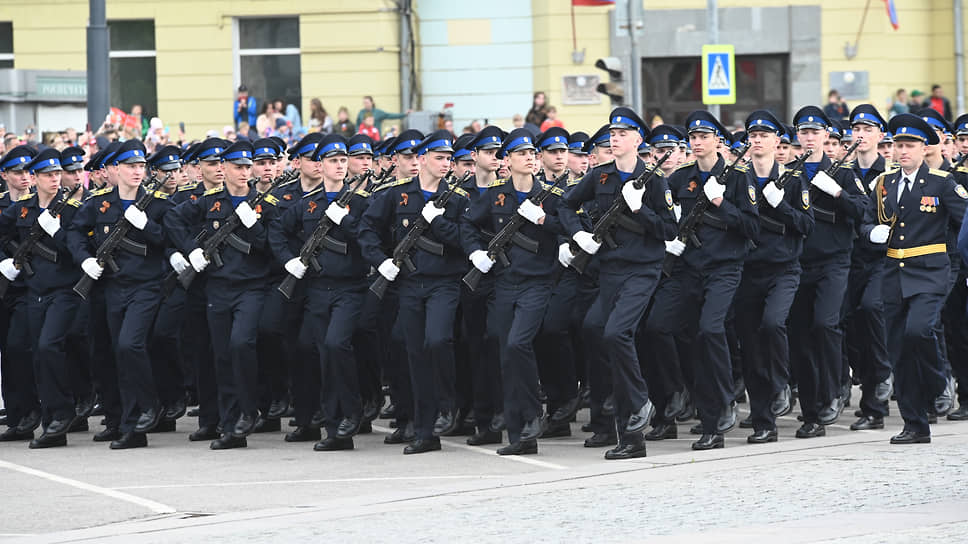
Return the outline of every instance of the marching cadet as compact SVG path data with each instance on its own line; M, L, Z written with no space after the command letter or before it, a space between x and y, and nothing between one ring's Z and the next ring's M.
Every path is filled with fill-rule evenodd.
M185 415L187 404L181 344L181 334L186 297L185 290L174 287L162 302L153 326L149 351L157 393L163 409L161 420L153 432L170 432L175 430L176 420ZM175 178L174 173L181 168L180 155L177 146L164 146L147 158L149 169L159 176L172 174L172 178L164 186L172 191L176 188L169 186ZM190 264L179 251L171 251L168 260L171 270L166 270L166 275L182 273ZM170 195L170 191L162 191Z
M269 187L273 179L282 173L282 169L278 167L279 159L282 150L274 140L267 138L256 139L253 143L253 154L252 177L256 180L255 185L256 189L261 193L265 192Z
M900 168L881 175L872 192L873 205L866 210L862 233L875 244L887 243L887 261L885 266L883 295L889 352L894 365L895 391L904 425L903 431L890 439L893 444L930 443L929 414L934 411L934 400L946 386L945 372L937 355L935 328L947 291L951 264L947 255L946 236L948 228L958 225L965 212L968 192L956 183L946 171L929 168L924 162L926 146L939 144L938 135L926 121L912 114L898 114L890 120L888 128L894 135L896 155ZM963 227L958 243L965 256L968 238Z
M887 341L882 298L885 251L884 244L873 244L867 237L859 236L852 251L844 309L844 327L847 358L862 386L859 419L850 426L851 430L883 429L883 419L887 414L893 379L891 375L891 363L887 350ZM894 167L877 153L877 147L888 124L871 104L862 104L855 107L848 118L854 135L859 141L853 171L867 192L872 191L878 177ZM850 383L848 376L844 376L846 383ZM849 369L845 363L844 374Z
M79 202L86 198L87 194L82 182L80 174L83 168L83 157L85 154L84 150L78 147L71 146L66 148L60 152L60 160L63 170L61 176L61 182L62 186L73 190L71 198Z
M815 220L814 229L806 240L800 261L802 269L800 283L791 311L789 327L793 331L790 336L791 366L796 378L803 422L795 434L799 438L809 438L826 435L824 426L834 423L842 412L846 401L841 392L843 334L840 325L842 308L847 285L855 225L862 217L865 200L863 184L846 165L831 172L831 158L821 151L831 123L819 107L807 106L798 111L794 117L798 140L805 149L813 152L794 176L804 187L811 186L810 198Z
M386 256L383 240L397 242L405 237L420 216L430 225L423 236L443 249L440 255L418 246L410 256L416 270L406 272L399 283L399 319L403 328L410 368L414 410L413 425L415 440L403 450L405 455L440 450L440 440L434 433L438 411L445 415L455 407L441 404L453 399L441 399L441 391L452 391L454 383L435 384L439 380L453 379L454 357L453 334L455 313L460 293L459 276L465 270L463 254L460 249L458 219L467 206L467 193L457 187L456 198L451 198L444 207L437 207L434 201L449 190L447 182L442 182L449 171L453 149L451 137L447 131L439 130L426 137L418 146L419 175L393 183L372 202L364 214L359 240L365 258L388 281L393 282L401 271L392 258ZM405 131L397 141L398 154L408 144ZM402 169L399 155L397 170L403 175L412 169L405 165Z
M579 131L571 134L569 138L568 157L567 167L571 172L572 179L579 179L584 176L589 167L589 162L588 153L584 148L585 144L589 138L587 133Z
M161 219L172 206L165 193L156 190L144 212L132 204L144 196L146 190L140 185L145 175L146 151L139 139L124 141L105 161L109 175L117 179L117 185L94 192L76 214L67 235L70 252L85 274L96 281L105 275L104 292L107 319L117 363L117 377L122 407L119 429L122 435L110 444L110 449L127 449L147 446L146 433L154 429L163 415L154 380L148 349L151 329L161 302L161 281L165 268L166 238ZM123 221L131 225L126 240L114 256L118 269L105 272L103 264L95 256L99 247Z
M349 156L347 168L347 175L352 177L363 174L365 171L373 169L374 165L374 153L373 149L374 143L370 137L364 134L358 134L351 137L348 142L349 148ZM366 189L361 187L358 182L357 186L351 189L355 191L360 188Z
M584 328L595 346L593 368L609 368L615 401L615 425L619 440L618 446L605 454L606 459L625 459L646 456L642 431L648 424L654 412L635 349L634 333L658 283L664 251L664 241L675 237L675 220L672 210L672 196L663 177L654 177L647 187L636 188L633 181L647 172L647 167L637 154L637 148L649 132L645 124L631 109L622 107L612 111L608 126L610 149L616 161L593 167L575 187L571 188L561 201L559 215L568 235L584 253L599 254L602 245L591 232L586 231L577 212L584 202L595 201L603 212L611 207L616 199L622 198L628 206L627 219L612 232L617 247L606 247L600 253L599 294L586 314Z
M471 149L467 146L476 139L476 134L467 133L460 136L455 140L454 147L454 175L459 179L463 177L466 172L473 172L475 165L474 159L471 155Z
M889 131L885 131L881 140L878 144L877 148L880 155L885 158L886 161L890 162L894 162L893 152L894 146L893 136Z
M402 132L395 141L391 150L391 154L396 165L396 175L398 180L407 179L418 175L420 171L420 166L419 157L417 152L418 144L424 139L424 135L420 131L413 129L409 129Z
M671 150L672 154L660 167L665 177L671 175L682 161L680 156L684 154L680 149L679 144L684 136L674 127L670 125L659 125L652 129L649 142L653 150L653 154L657 160Z
M487 252L487 240L482 230L500 232L516 213L529 221L517 232L537 242L538 251L534 253L513 244L508 247L507 254L510 265L498 271L494 291L495 295L489 306L489 326L499 339L501 367L504 396L504 416L510 445L497 449L499 455L537 454L537 439L541 432L541 406L538 397L538 366L533 345L546 311L553 287L551 276L557 266L557 236L563 232L555 210L558 199L546 199L541 207L530 199L548 188L532 174L535 157L534 140L527 129L515 129L502 142L501 153L507 156L511 177L492 183L490 188L474 201L464 217L461 232L471 264L486 275L495 263ZM562 128L552 128L539 138L539 145L554 158L544 161L546 166L564 171L568 137ZM564 192L556 188L552 194L559 196Z
M948 314L949 322L957 323L949 331L946 327L952 372L957 381L957 394L959 407L947 415L947 420L958 421L968 420L968 318L963 310L968 304L968 273L965 266L961 266L961 272L943 311ZM960 156L959 161L968 154L968 113L957 118L954 124L957 145ZM957 183L968 189L968 167L963 163L953 174Z
M760 229L755 248L746 257L735 303L735 324L743 352L743 375L749 398L754 433L746 438L748 443L764 443L777 441L776 417L785 415L791 411L789 352L786 323L799 281L800 269L799 258L803 245L803 239L810 234L814 224L808 187L797 179L779 188L777 182L786 171L775 159L774 154L783 125L770 111L756 110L747 117L745 125L751 147L751 174L755 178L759 207Z
M778 145L775 154L775 159L778 164L787 164L796 158L792 156L791 149L791 134L794 130L789 125L783 124Z
M596 133L589 138L584 148L589 157L589 168L611 161L613 158L610 146L609 128L609 124L605 124L596 131Z
M328 436L313 447L317 451L350 450L354 448L353 437L360 429L363 414L357 365L352 339L358 323L366 289L365 279L368 268L355 241L359 220L366 207L366 192L357 189L346 208L337 203L343 191L353 191L343 183L347 170L347 152L350 145L340 134L323 136L312 158L321 164L322 185L302 197L297 204L291 206L270 227L270 243L278 260L291 275L303 280L307 292L304 308L306 324L319 355L324 423ZM347 254L324 248L315 257L319 266L311 271L288 242L293 237L303 241L310 237L325 214L335 227L328 234L335 239L346 244Z
M460 308L461 328L461 341L458 345L458 353L463 352L465 362L470 374L472 406L476 432L465 441L470 445L500 444L505 426L500 357L500 350L497 336L488 326L489 313L495 294L495 275L485 274L473 292L462 284ZM474 174L462 187L467 193L471 204L485 195L497 179L497 171L500 165L501 149L506 133L497 126L489 125L473 136L466 146L474 165Z
M695 111L687 117L687 130L695 161L682 164L670 178L670 208L674 199L680 203L684 223L701 198L707 199L711 205L705 213L696 233L702 245L688 250L685 243L677 239L666 243L666 251L675 256L685 255L677 260L671 274L660 286L645 328L657 341L652 364L677 365L693 360L703 368L683 369L684 374L692 373L694 402L699 411L702 437L691 445L696 450L723 448L723 434L735 427L735 412L731 406L734 397L731 360L726 337L725 322L735 292L739 285L748 242L755 239L759 230L756 194L746 167L738 166L721 182L726 162L717 150L722 138L729 135L718 119L704 111ZM684 340L694 346L694 355L679 356L674 336L684 330L689 332Z
M3 299L3 310L0 314L0 339L2 350L0 361L0 371L3 397L8 427L0 436L0 441L20 441L33 439L35 429L41 424L42 419L33 368L28 316L28 297L25 277L12 278L5 274L11 282ZM29 197L31 193L32 176L26 168L36 154L31 147L23 145L12 148L0 160L0 174L8 190L0 196L0 212L15 205L21 198ZM11 255L15 249L9 244L9 240L3 240L3 252Z
M277 200L270 195L265 197L263 205L251 206L248 201L258 196L257 190L249 187L253 150L251 143L238 140L215 156L224 163L224 186L207 191L201 198L181 205L166 217L166 223L175 246L187 255L193 269L199 274L209 267L211 255L207 255L194 237L200 224L213 232L224 226L234 213L242 224L231 234L242 241L220 249L224 266L211 268L207 275L207 316L215 358L215 371L219 401L219 421L224 431L221 437L211 442L211 449L216 450L247 447L246 436L252 432L258 415L257 403L258 361L256 346L260 315L264 304L265 278L269 274L270 257L268 253L266 227L273 217Z
M81 300L71 289L79 277L79 272L73 264L67 246L64 226L69 224L81 202L71 199L56 216L47 210L69 195L62 193L60 186L61 170L60 155L55 149L47 148L36 155L24 168L34 176L36 192L27 193L0 214L0 237L13 240L19 244L26 244L36 223L45 234L36 241L30 263L33 273L25 278L27 289L27 322L32 343L34 376L42 414L43 434L29 443L30 449L67 446L66 435L76 419L73 374L68 361L68 340ZM23 269L4 249L0 247L0 272L10 281L14 281ZM29 384L14 384L19 387L29 387Z

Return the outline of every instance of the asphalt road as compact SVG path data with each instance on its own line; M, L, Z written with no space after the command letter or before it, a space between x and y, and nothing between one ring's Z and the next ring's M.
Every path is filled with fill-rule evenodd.
M149 448L114 452L90 439L93 432L70 434L68 448L28 450L25 443L0 443L0 540L40 542L112 541L144 543L194 541L216 542L320 540L385 542L416 538L426 542L507 541L617 540L749 542L780 538L787 542L855 542L965 541L968 524L968 423L943 422L935 426L931 445L893 446L887 440L902 427L895 407L884 431L849 432L850 410L821 439L795 439L796 412L780 420L780 442L755 446L744 443L748 430L738 428L728 434L725 450L691 452L688 424L678 426L680 439L649 443L649 457L630 461L603 461L604 449L584 449L579 425L587 419L587 409L580 413L571 438L540 440L537 456L500 457L490 448L468 447L461 437L445 438L442 451L404 457L401 447L382 444L387 428L358 438L353 452L314 453L312 443L286 444L279 433L252 436L245 450L210 451L205 443L189 443L187 435L194 427L194 419L180 419L177 432L149 435Z

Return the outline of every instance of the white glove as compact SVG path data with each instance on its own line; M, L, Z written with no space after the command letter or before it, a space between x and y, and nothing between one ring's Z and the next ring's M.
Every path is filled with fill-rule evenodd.
M90 257L81 262L81 269L90 277L95 280L99 279L103 272L103 267L98 264L96 258Z
M517 213L527 219L534 224L538 224L540 220L544 218L546 214L540 206L536 205L529 199L525 199L517 208Z
M869 236L870 241L874 243L879 244L887 242L890 234L890 228L888 225L878 224L870 231Z
M52 238L61 228L59 217L55 217L50 214L49 210L45 210L38 216L38 223L45 232Z
M145 212L141 211L135 206L131 205L124 212L124 218L135 228L139 230L143 230L147 223L148 218Z
M681 256L687 247L685 243L677 239L675 239L670 241L666 241L665 244L666 252L676 256Z
M297 257L289 260L285 263L284 267L287 272L294 276L298 279L302 279L304 275L307 270L307 266L301 262L301 260Z
M570 248L570 244L564 243L559 246L558 255L558 259L562 266L566 268L570 266L574 258Z
M819 171L811 181L811 185L816 187L825 193L836 198L842 190L840 185L823 171Z
M334 201L329 204L329 205L325 211L326 216L336 225L340 225L342 221L349 213L345 208L340 206Z
M258 218L256 213L247 202L244 201L235 208L235 212L239 217L242 223L246 228L250 228L256 224Z
M190 267L190 263L185 258L183 254L176 251L170 256L169 261L170 265L177 274L181 274Z
M763 193L768 203L774 208L778 207L785 195L785 190L777 188L774 182L771 181L764 186Z
M574 240L582 250L589 254L595 254L601 248L601 243L596 241L591 233L584 231L577 231L573 237Z
M705 195L710 202L718 198L722 198L725 193L725 185L720 184L717 180L715 176L710 176L705 183L703 189Z
M628 181L622 186L621 193L631 212L635 212L639 211L642 205L643 198L646 188L644 185L641 189L636 189L633 181Z
M444 214L446 208L439 208L435 206L433 202L428 202L424 207L421 212L422 216L429 224L433 222L433 220L440 216Z
M209 262L204 255L204 251L200 248L196 248L190 252L189 257L188 257L192 267L198 273L202 272L209 264Z
M386 259L380 264L378 268L378 272L389 281L394 281L398 274L399 274L400 268L393 263L392 259Z
M486 251L482 250L476 250L470 253L469 258L470 262L480 271L483 273L488 273L493 266L493 262L488 255Z
M0 262L0 273L10 281L14 281L18 277L20 270L15 266L12 258L6 258Z

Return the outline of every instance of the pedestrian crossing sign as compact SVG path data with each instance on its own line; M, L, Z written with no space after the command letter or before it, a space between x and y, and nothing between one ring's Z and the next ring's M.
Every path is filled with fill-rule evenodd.
M703 45L702 50L702 100L704 104L736 104L735 66L734 45Z

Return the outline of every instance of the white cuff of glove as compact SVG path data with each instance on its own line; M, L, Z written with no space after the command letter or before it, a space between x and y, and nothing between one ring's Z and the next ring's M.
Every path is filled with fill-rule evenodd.
M421 212L422 216L428 223L432 223L434 219L444 214L445 208L439 208L432 202L428 202L424 207Z
M52 238L61 228L60 219L52 216L48 210L44 210L38 217L38 223L45 232Z
M558 258L559 262L562 266L566 268L570 266L575 256L571 251L569 243L562 243L559 247L558 254Z
M872 243L879 244L887 242L890 235L890 227L887 225L877 225L869 232L869 238Z
M823 171L819 171L811 181L811 184L830 196L835 197L841 192L841 188L839 184Z
M621 192L624 199L631 212L636 212L640 210L643 202L642 202L645 191L645 185L640 189L636 189L633 181L628 181L623 186Z
M529 199L525 199L517 208L517 213L527 219L534 224L538 224L546 215L544 211L540 206L536 205Z
M485 250L476 250L470 253L469 258L470 262L480 271L485 274L489 272L493 265L493 262Z
M297 257L289 260L285 263L284 267L287 272L292 275L298 279L302 279L304 275L307 270L307 266L301 262L301 260Z
M0 261L0 273L8 280L12 282L19 276L20 270L16 267L12 258L8 258Z
M704 193L708 200L712 201L718 198L722 198L725 193L725 185L720 184L717 180L715 176L710 176L704 185L703 188Z
M124 211L124 217L132 226L138 230L142 230L145 228L148 219L147 214L133 205L131 205Z
M391 259L385 259L379 266L377 270L385 278L390 281L394 281L401 269L395 265Z
M235 212L239 217L242 223L246 228L250 228L255 225L258 220L257 213L251 207L248 202L243 201L235 208Z
M205 257L204 252L201 248L196 248L190 252L189 257L188 257L192 267L198 273L202 272L208 266L209 262L207 258Z
M577 231L573 237L574 240L583 251L590 254L595 254L601 248L601 243L596 241L591 233L584 231Z
M326 216L336 225L339 226L344 218L350 213L344 208L340 206L334 201L330 203L325 212Z
M665 244L666 252L676 256L681 256L687 247L685 243L677 239L675 239L670 241L666 241Z
M101 276L103 272L103 267L98 264L96 258L90 257L81 262L81 269L90 277L95 280L98 280Z
M764 196L770 206L774 208L778 207L783 200L786 190L777 188L774 182L771 181L764 186L763 191Z
M190 264L185 258L183 254L179 252L175 252L169 257L169 262L174 271L178 274L182 274L185 270L189 268Z

